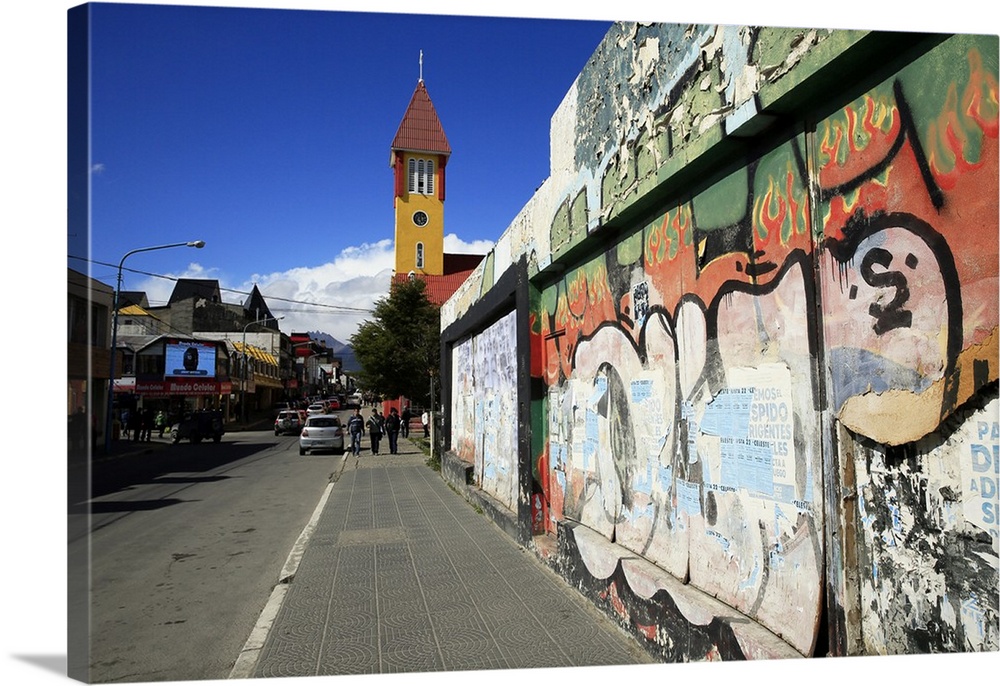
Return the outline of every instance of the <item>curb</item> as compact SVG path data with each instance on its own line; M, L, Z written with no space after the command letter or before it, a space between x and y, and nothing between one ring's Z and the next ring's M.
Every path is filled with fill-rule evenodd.
M289 585L293 580L305 550L314 532L334 486L337 480L331 474L331 480L327 485L309 521L304 528L293 546L279 575L279 579L248 638L240 652L228 678L233 679L244 679L252 677L267 637L282 606ZM346 453L342 461L341 470L346 463Z

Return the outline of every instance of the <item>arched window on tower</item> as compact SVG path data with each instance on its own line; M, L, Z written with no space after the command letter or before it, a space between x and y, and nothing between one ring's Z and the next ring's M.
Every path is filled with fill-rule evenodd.
M416 245L416 268L420 269L424 269L424 247L423 243L419 242Z
M434 161L430 159L410 158L408 162L408 192L426 195L433 195L434 191Z

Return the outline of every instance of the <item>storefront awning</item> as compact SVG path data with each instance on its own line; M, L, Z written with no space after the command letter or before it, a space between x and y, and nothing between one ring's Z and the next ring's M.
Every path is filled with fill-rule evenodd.
M153 381L136 381L135 386L135 393L145 397L160 397L176 395L191 396L201 396L229 394L232 390L232 382L227 380L211 380L177 379L175 380Z
M114 380L114 393L135 393L135 386L136 382L135 377L123 377Z
M278 361L273 355L257 347L248 344L246 347L246 354L255 358L263 363L278 366ZM243 344L239 342L233 342L234 346L239 353L243 354L244 350Z

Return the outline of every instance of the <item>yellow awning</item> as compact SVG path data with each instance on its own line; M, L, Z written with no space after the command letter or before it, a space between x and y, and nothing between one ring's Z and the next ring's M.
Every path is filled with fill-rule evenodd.
M273 355L253 345L247 344L245 353L266 364L278 366L278 361ZM244 349L242 342L233 342L234 348L243 355Z
M130 316L151 316L148 312L141 307L133 304L119 309L119 315Z

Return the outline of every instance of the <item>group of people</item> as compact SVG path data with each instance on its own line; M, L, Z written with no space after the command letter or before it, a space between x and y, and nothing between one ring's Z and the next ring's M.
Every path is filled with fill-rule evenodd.
M147 442L151 440L151 436L154 429L158 430L161 439L169 423L166 412L162 410L154 413L152 408L137 409L132 412L127 408L122 410L121 417L122 435L124 439L139 442Z
M411 415L409 407L405 407L401 415L394 406L387 415L383 415L377 408L373 409L367 420L362 416L360 408L356 408L347 423L348 432L351 438L351 451L355 456L359 456L361 451L361 441L364 434L368 433L372 455L379 455L381 440L384 435L388 439L389 454L398 454L398 436L408 437ZM428 415L425 411L422 417L425 437L429 436Z

